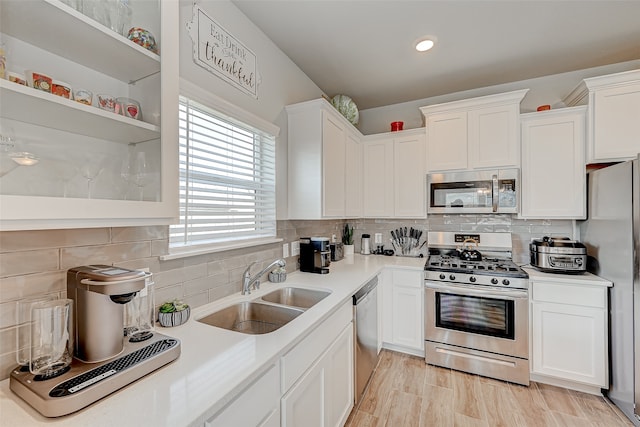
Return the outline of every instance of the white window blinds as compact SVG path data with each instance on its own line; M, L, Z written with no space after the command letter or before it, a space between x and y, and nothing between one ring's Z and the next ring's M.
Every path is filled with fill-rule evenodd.
M207 244L211 245L276 236L275 165L275 138L247 125L238 122L184 97L180 97L179 121L180 203L180 224L170 226L170 244L172 248Z

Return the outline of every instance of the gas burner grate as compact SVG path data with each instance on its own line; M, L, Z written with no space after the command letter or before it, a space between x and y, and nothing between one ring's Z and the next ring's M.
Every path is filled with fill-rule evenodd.
M118 373L134 366L152 357L162 353L174 347L178 344L178 340L172 339L164 339L153 343L145 347L92 370L86 372L78 376L59 384L50 391L49 397L62 397L67 396L84 389Z

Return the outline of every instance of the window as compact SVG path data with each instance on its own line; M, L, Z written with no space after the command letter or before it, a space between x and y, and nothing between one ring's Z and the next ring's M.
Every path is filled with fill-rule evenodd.
M248 241L276 236L275 163L275 137L228 117L192 100L180 96L179 127L180 224L170 226L170 248L177 249L199 245L223 245L244 240Z

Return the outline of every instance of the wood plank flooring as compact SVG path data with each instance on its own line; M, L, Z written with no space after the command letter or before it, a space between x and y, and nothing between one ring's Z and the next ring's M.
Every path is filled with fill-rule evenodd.
M425 364L424 359L383 349L379 362L359 407L353 410L346 423L346 427L370 427L379 426L402 427L426 427L471 426L496 427L528 426L633 427L632 423L614 406L605 398L538 383L526 387Z

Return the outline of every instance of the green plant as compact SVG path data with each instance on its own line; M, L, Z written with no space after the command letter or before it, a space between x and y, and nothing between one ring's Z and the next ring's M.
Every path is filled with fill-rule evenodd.
M165 303L160 306L159 311L161 313L170 313L175 312L182 311L188 308L188 304L178 300L173 300L175 301L167 302Z
M350 228L348 223L346 223L343 230L342 239L343 244L348 245L352 245L354 244L353 239L353 235L354 229L352 225Z

